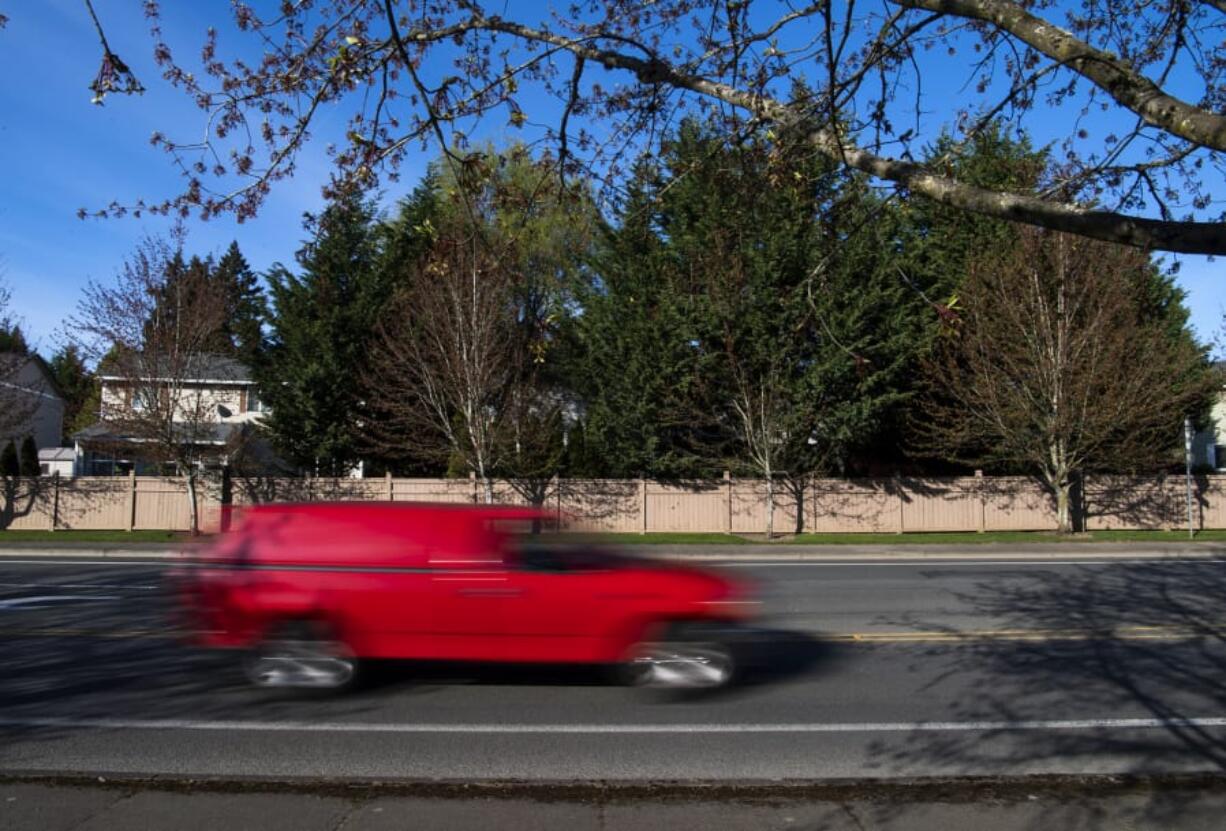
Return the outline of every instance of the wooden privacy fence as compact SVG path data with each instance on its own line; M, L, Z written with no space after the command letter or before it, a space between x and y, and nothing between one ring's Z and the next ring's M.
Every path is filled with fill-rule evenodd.
M795 530L800 513L805 531L842 533L855 532L1051 530L1056 527L1054 503L1035 480L1023 477L965 477L856 480L813 479L798 492L776 483L774 529L781 534ZM763 533L767 518L767 492L763 481L726 478L719 480L664 482L644 480L554 480L544 490L544 508L563 512L572 519L568 529L622 532L698 532ZM31 529L188 530L191 521L184 480L178 478L128 476L8 480L0 499L0 528ZM481 501L483 491L473 479L235 479L225 489L217 480L200 483L198 501L202 530L218 529L224 501L236 506L266 502L337 500L418 501L471 503ZM1079 504L1086 529L1162 529L1187 527L1185 483L1182 477L1152 478L1097 477L1086 481ZM1194 479L1194 524L1199 528L1226 528L1226 476L1205 476ZM507 484L499 483L494 490L496 502L526 504L527 500Z

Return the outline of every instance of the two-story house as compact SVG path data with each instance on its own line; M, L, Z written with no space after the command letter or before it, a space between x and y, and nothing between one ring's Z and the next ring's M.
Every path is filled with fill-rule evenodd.
M99 373L101 405L98 422L73 435L76 448L76 472L80 475L110 475L135 470L139 473L175 473L148 451L157 433L168 433L193 446L193 454L206 466L223 465L266 410L247 366L222 355L200 355L172 371L160 369L157 361L147 361L148 370L121 372L103 367Z
M63 399L46 365L39 356L0 351L0 443L14 442L20 444L27 436L33 437L39 449L59 447L61 443L65 405Z

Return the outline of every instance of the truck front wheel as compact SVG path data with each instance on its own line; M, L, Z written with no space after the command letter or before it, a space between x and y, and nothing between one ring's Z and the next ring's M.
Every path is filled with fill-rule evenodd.
M716 689L730 684L735 677L736 667L735 656L724 634L715 626L691 625L670 626L658 640L646 641L635 647L626 665L627 676L631 684L649 688L686 690Z

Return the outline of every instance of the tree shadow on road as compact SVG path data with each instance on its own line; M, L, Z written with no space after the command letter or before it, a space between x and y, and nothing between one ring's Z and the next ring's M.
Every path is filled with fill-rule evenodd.
M1174 561L1085 566L1074 573L1031 571L1021 580L994 575L977 583L972 591L956 595L959 608L992 621L992 630L1015 632L1007 637L958 639L929 645L915 662L944 669L923 691L952 701L949 718L958 721L1008 722L1012 726L986 731L916 731L901 742L876 742L871 749L875 762L885 771L942 770L983 775L1072 766L1139 774L1178 770L1226 770L1226 730L1191 721L1226 714L1226 568L1210 562ZM1141 719L1158 722L1146 730L1082 724L1078 729L1018 729L1018 722L1047 721ZM895 622L923 631L956 632L913 617ZM1169 801L1154 800L1168 819L1172 809ZM1041 633L1032 639L1017 638L1017 630Z

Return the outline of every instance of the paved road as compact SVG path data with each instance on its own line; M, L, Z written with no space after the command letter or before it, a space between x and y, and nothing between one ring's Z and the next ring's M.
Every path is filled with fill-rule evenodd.
M739 781L986 774L1220 771L1226 764L1226 561L1109 561L1012 560L892 563L723 563L761 581L766 607L756 651L763 663L738 689L694 699L659 696L607 685L600 674L582 670L388 666L363 691L338 698L253 691L242 684L229 656L183 648L167 636L158 590L160 565L148 562L0 561L0 771L356 779L531 780L706 780Z

